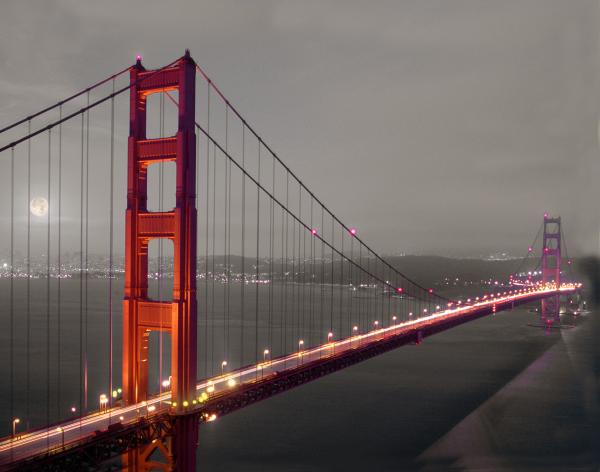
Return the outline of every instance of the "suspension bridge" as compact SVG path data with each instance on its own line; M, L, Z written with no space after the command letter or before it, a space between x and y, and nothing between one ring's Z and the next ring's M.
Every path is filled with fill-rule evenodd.
M80 470L104 466L135 470L196 470L196 448L200 424L403 345L418 344L428 336L519 305L541 301L541 325L548 329L559 326L561 298L572 296L582 287L560 267L566 247L560 218L545 215L537 236L510 283L465 300L453 300L410 279L380 256L313 193L277 155L187 52L184 56L159 69L147 70L139 57L134 65L0 130L2 237L6 256L1 271L4 366L7 382L2 392L7 435L0 442L0 468L8 470ZM532 273L520 271L530 261L540 261Z

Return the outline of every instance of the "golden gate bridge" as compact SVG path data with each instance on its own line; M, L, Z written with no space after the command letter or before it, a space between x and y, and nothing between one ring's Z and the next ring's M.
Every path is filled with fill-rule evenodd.
M11 428L0 442L0 468L8 470L60 470L111 467L119 457L124 470L196 470L198 425L403 345L420 343L424 338L466 322L541 300L541 323L547 330L559 326L561 297L573 296L582 285L565 277L561 266L564 237L560 218L544 215L543 223L524 260L532 259L540 235L539 279L515 276L510 286L464 300L453 300L410 279L377 253L316 196L276 154L186 51L186 55L159 69L146 70L141 61L61 101L0 129L5 224L2 237L9 247L3 277L9 283L3 296L4 342L8 363L8 411ZM33 209L34 191L48 197ZM95 262L94 251L109 254L101 263ZM101 282L102 303L92 292Z

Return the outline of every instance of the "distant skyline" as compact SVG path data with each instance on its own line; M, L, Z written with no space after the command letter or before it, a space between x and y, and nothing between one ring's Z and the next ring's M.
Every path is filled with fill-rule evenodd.
M520 255L534 237L544 212L562 216L571 255L598 253L600 220L597 185L599 170L598 131L598 5L596 1L526 0L495 2L426 0L398 2L324 1L282 2L269 1L177 2L103 2L99 4L56 0L45 2L4 2L0 19L0 104L0 125L5 125L131 64L139 52L149 68L169 63L187 49L245 116L311 190L348 224L359 228L361 238L379 252L471 256L502 252ZM64 237L70 246L78 242L79 224L76 220L79 202L65 202ZM104 252L105 214L90 219L91 253ZM116 253L122 253L123 201L116 202ZM8 202L2 193L0 251L6 250ZM0 185L6 189L9 154L0 155ZM45 240L43 220L33 219L35 247ZM34 196L45 196L42 171L33 180ZM101 174L96 175L91 197L105 197ZM126 154L124 136L117 137L117 159ZM17 217L19 243L26 218L25 212ZM126 121L126 106L115 110Z

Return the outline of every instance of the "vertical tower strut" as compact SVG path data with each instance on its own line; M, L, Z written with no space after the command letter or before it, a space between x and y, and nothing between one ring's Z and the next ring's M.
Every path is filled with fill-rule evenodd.
M552 218L545 214L544 219L543 244L542 251L542 283L545 285L552 284L559 288L561 281L561 217ZM541 320L547 327L553 323L560 324L560 295L558 295L542 299L542 307Z
M171 335L171 386L172 400L178 405L173 409L175 433L170 445L173 464L179 471L195 470L195 448L197 440L197 422L183 413L183 402L191 403L195 393L197 352L196 249L197 213L195 205L196 174L195 123L195 65L187 50L185 56L174 65L157 71L146 71L139 60L130 71L130 131L128 145L128 183L125 246L125 287L123 307L123 399L128 405L148 399L148 385L149 335L151 331L164 331ZM174 252L172 301L159 301L148 298L148 242L155 237L173 240ZM150 94L178 91L178 130L175 136L153 139L146 139L147 98ZM147 208L147 174L149 166L166 161L176 162L176 206L170 211L150 212ZM143 450L135 457L129 455L129 470L144 470Z

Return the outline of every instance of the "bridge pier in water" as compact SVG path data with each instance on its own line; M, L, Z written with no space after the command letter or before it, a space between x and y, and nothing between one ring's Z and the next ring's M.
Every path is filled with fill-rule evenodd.
M123 399L128 405L148 400L149 335L151 331L161 331L171 334L171 429L171 435L126 453L123 460L125 468L132 471L158 470L195 471L195 454L198 431L197 418L186 414L186 408L195 396L197 351L196 252L197 238L195 196L196 174L195 123L195 64L187 51L185 56L172 66L154 71L146 71L139 60L130 72L130 132L128 146L128 183L125 246L125 292L123 304ZM173 299L167 302L152 300L148 298L148 247L150 240L158 238L171 239L174 248ZM178 91L178 131L174 137L146 139L146 113L148 95ZM147 210L147 180L148 166L167 161L176 162L176 204L170 212L151 212ZM167 462L154 462L152 457L157 450Z

